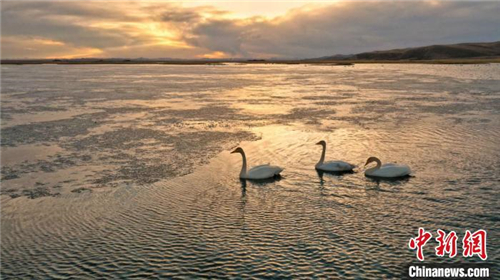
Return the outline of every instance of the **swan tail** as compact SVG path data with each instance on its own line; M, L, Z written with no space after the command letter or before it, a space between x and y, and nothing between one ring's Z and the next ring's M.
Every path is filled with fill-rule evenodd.
M280 175L280 174L284 169L285 168L278 167L275 172L275 175Z

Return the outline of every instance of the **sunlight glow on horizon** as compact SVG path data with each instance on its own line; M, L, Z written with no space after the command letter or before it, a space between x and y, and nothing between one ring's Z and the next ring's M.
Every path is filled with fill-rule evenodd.
M105 6L101 1L37 1L2 1L2 58L41 58L112 57L135 58L139 57L162 58L295 58L318 57L337 54L348 54L365 51L439 43L459 43L465 41L484 41L494 37L498 19L492 18L495 12L500 12L500 2L464 3L457 1L438 2L434 1L312 1L245 1L241 2L223 1L131 1L125 2L107 1ZM484 17L487 12L491 18Z

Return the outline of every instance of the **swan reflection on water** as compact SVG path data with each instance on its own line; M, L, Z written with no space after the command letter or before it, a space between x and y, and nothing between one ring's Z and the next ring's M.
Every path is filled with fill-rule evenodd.
M332 171L324 171L316 169L316 172L321 181L325 181L324 180L323 178L325 174L331 176L339 177L348 176L351 174L353 174L357 173L357 172L353 170L336 172Z
M247 183L249 182L257 186L264 186L273 183L281 181L284 178L280 175L278 175L272 178L260 179L244 179L240 178L241 188L246 191Z
M409 182L410 178L414 177L415 176L408 175L403 177L390 178L386 178L370 177L368 176L366 177L369 182L374 182L376 185L376 189L380 189L380 184L384 183L391 186L399 186L403 185L408 182Z
M281 175L279 175L272 178L256 180L248 179L241 179L240 177L241 191L241 201L240 210L243 212L247 202L247 184L249 181L252 185L259 186L263 186L277 182L281 180L282 179Z

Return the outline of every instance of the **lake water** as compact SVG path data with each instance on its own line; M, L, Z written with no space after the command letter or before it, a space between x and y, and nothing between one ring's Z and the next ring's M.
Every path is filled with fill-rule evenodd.
M436 236L436 230L457 231L459 238L459 257L438 259L434 254L435 241L430 241L424 250L426 262L480 262L478 257L462 258L461 240L466 230L486 229L488 233L488 262L498 271L500 260L500 65L371 65L339 66L230 64L213 66L123 65L46 65L2 66L1 123L2 180L1 193L1 274L6 278L172 277L187 278L203 277L360 278L367 279L398 278L405 273L405 266L416 261L415 252L408 249L408 242L422 226ZM412 167L413 177L402 181L378 182L364 177L362 167L368 156L377 156L384 162L406 163ZM266 183L240 182L241 156L228 153L239 145L245 149L250 165L270 163L284 167L281 180ZM340 159L359 165L357 173L340 176L316 173L314 166L320 156L319 140L327 141L327 159Z

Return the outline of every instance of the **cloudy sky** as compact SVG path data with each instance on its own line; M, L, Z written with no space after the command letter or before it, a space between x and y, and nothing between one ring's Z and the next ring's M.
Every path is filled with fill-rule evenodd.
M48 1L34 2L1 0L1 58L77 58L82 57L217 58L244 57L251 58L303 58L405 47L464 42L488 42L500 40L500 2L428 1L324 1L320 2L282 1L186 1L182 2L162 1L145 2L131 1Z

